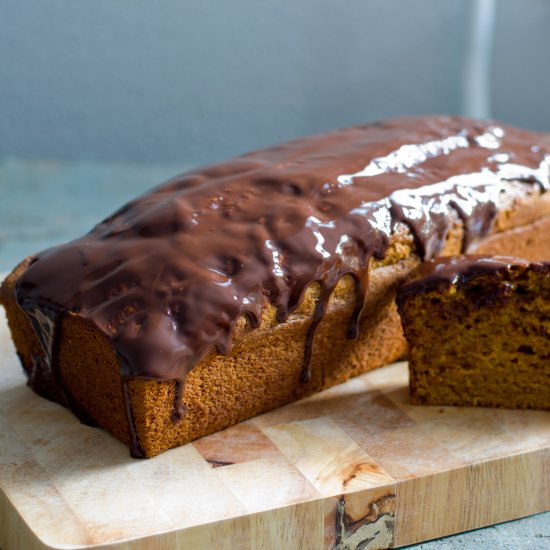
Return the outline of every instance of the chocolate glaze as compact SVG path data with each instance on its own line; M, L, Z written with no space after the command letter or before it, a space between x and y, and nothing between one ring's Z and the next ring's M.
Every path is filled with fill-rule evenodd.
M410 280L399 288L396 299L399 311L404 314L404 304L409 298L435 291L444 292L454 286L461 288L467 287L474 278L481 276L491 276L497 273L501 276L480 288L480 295L476 297L477 305L489 305L512 295L516 288L511 282L517 272L523 273L527 270L543 271L550 274L550 262L530 262L524 259L514 257L502 256L472 255L460 255L456 256L440 257L424 262L411 273Z
M487 275L497 272L507 272L517 267L525 267L529 265L528 261L520 258L504 256L470 255L461 255L457 256L440 257L424 262L414 270L409 281L398 289L397 301L399 305L409 296L421 294L437 289L445 289L455 285L460 286L464 285L473 278L479 275Z
M258 327L266 301L277 307L277 320L283 323L299 304L308 286L317 281L321 289L304 348L303 383L310 379L309 365L315 331L325 313L329 296L342 276L349 274L356 280L357 299L350 324L349 337L355 337L368 286L368 267L371 257L384 258L395 223L403 222L410 228L420 255L426 260L439 253L456 211L465 224L464 251L490 231L499 206L499 196L509 180L525 181L546 190L550 187L550 137L506 127L494 122L479 122L457 117L427 117L397 119L300 139L183 174L122 207L83 237L37 254L17 284L17 300L32 321L44 348L50 383L63 387L56 373L54 339L62 315L72 310L90 321L109 338L118 357L123 381L136 377L178 380L177 419L185 413L182 399L186 374L209 352L228 354L236 321L244 314L252 328ZM139 455L139 444L134 440L133 453Z

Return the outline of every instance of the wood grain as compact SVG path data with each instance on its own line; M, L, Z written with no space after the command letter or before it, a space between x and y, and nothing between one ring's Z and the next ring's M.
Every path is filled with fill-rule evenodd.
M149 460L130 459L127 448L102 430L83 426L66 410L35 395L27 388L1 313L0 317L0 545L1 549L90 548L133 550L174 548L215 549L372 549L401 546L550 509L550 416L548 412L412 406L407 397L407 364L394 364L366 375Z

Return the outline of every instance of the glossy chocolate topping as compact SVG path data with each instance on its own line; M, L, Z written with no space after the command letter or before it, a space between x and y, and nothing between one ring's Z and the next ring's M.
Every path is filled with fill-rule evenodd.
M520 258L503 256L469 255L461 255L457 256L439 257L422 263L411 275L411 279L399 288L397 300L399 305L409 296L421 294L438 289L445 289L454 285L461 286L467 284L472 278L482 275L488 275L498 272L508 272L516 268L524 268L530 265L542 265L542 263L531 264L526 260Z
M456 211L465 224L464 250L489 232L499 206L499 195L512 179L530 183L545 191L550 187L550 137L506 127L494 122L479 122L457 117L400 118L297 140L181 175L121 208L82 238L37 254L18 282L17 300L31 319L46 352L46 360L55 377L55 330L61 314L70 310L90 320L109 337L118 356L123 378L142 377L179 380L180 394L187 372L213 349L224 355L229 351L236 321L243 315L257 328L266 301L274 305L281 323L298 306L307 287L317 281L321 288L304 353L303 382L309 379L309 361L315 329L326 310L329 295L343 275L350 274L356 279L357 299L349 334L355 336L368 285L367 273L370 257L383 258L396 221L403 222L410 228L420 255L427 259L439 253Z
M529 270L550 274L550 262L530 262L524 259L514 257L502 256L470 255L461 255L457 256L439 257L422 263L414 270L409 281L399 288L396 299L398 308L402 316L405 312L404 306L408 299L432 292L447 292L451 287L477 289L470 297L476 307L493 305L511 296L517 289L513 281L517 275ZM477 277L490 277L480 287L477 283L481 280Z

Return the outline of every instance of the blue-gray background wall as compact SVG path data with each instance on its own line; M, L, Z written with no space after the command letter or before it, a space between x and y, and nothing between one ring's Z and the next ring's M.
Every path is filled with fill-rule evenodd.
M468 2L451 0L181 0L0 0L0 158L154 162L175 162L188 166L216 160L295 136L393 115L461 111L462 78ZM493 114L498 118L534 128L550 129L550 0L497 0L496 48L493 63Z

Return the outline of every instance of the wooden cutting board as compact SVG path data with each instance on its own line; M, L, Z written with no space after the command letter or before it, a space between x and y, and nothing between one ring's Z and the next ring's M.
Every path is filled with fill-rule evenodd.
M550 509L550 412L410 406L408 399L406 363L400 363L366 374L315 396L284 407L149 460L131 459L127 448L102 430L83 426L66 409L35 396L27 387L0 311L0 549L71 548L159 549L164 548L215 549L303 549L308 548L369 549L401 546Z

